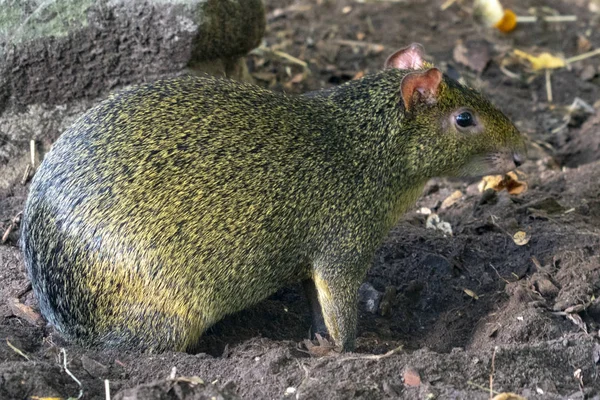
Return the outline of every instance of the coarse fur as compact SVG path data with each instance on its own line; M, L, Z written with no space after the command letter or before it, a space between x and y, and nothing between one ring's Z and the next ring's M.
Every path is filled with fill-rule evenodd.
M355 336L357 292L379 244L399 218L416 201L428 179L438 176L456 176L508 170L507 155L524 148L523 139L508 119L479 94L444 76L433 102L422 101L417 92L410 107L401 97L402 79L415 71L390 68L329 90L297 96L271 92L254 85L209 77L182 77L141 85L115 94L82 116L53 146L34 177L22 221L22 246L29 275L43 315L62 333L87 345L152 351L185 350L194 345L205 330L226 315L254 305L290 282L313 279L328 332L340 348L352 350ZM452 114L463 109L473 110L482 132L460 132L452 123Z

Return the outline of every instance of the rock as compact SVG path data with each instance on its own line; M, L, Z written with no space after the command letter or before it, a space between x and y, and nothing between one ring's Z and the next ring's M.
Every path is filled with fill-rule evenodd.
M37 103L60 104L76 99L98 97L119 86L150 80L162 75L178 73L188 66L211 68L225 74L236 70L236 60L260 43L265 27L264 8L260 0L182 0L166 2L159 0L142 1L116 0L58 0L50 2L29 0L5 2L2 7L5 16L0 22L0 76L4 77L0 85L0 106L9 104L24 105Z
M151 0L57 0L53 1L31 0L9 0L2 3L2 16L0 20L0 189L6 189L22 179L30 159L30 141L35 140L37 164L57 137L82 113L116 88L185 72L205 72L240 79L248 77L242 56L259 44L265 29L264 7L261 0L179 0L173 1Z
M406 367L403 373L403 380L405 385L408 386L418 386L421 384L421 380L420 375L415 369L409 366L410 367Z
M377 291L370 283L366 282L361 285L359 289L359 302L363 309L368 312L374 314L379 310L379 307L382 296L381 292Z

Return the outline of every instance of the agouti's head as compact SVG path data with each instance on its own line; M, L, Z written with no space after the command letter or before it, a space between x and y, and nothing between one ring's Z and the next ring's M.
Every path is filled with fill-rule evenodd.
M396 68L402 70L412 70L402 77L400 92L405 111L405 119L403 125L418 133L413 138L421 156L417 162L420 169L425 169L438 176L473 176L507 172L516 168L522 163L525 151L525 142L523 137L509 119L478 92L461 84L443 75L441 71L424 60L423 48L418 44L413 44L391 55L386 62L386 68Z

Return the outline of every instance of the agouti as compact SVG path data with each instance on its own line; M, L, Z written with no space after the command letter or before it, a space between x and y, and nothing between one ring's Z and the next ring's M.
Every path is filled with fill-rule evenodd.
M342 350L354 349L358 291L378 246L403 213L413 205L430 177L498 174L516 168L525 141L510 121L478 93L447 77L424 60L422 46L414 44L391 55L382 71L331 89L300 95L277 93L249 84L208 77L182 77L158 81L118 92L87 112L59 138L40 166L32 182L22 221L22 245L28 272L43 315L62 333L87 345L152 351L185 350L193 346L208 327L227 315L256 304L284 286L297 281L313 282L325 325L334 343Z

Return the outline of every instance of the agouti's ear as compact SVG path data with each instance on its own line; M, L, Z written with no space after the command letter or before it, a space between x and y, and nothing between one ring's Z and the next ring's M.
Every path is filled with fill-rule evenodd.
M431 68L430 69L423 71L409 73L402 79L401 86L401 93L406 110L409 111L413 108L415 104L420 102L428 104L435 104L437 101L437 97L440 85L443 79L443 74L438 68Z
M385 69L391 68L415 70L423 68L426 62L424 59L424 51L423 46L417 43L413 43L410 45L397 51L388 58L385 63Z

